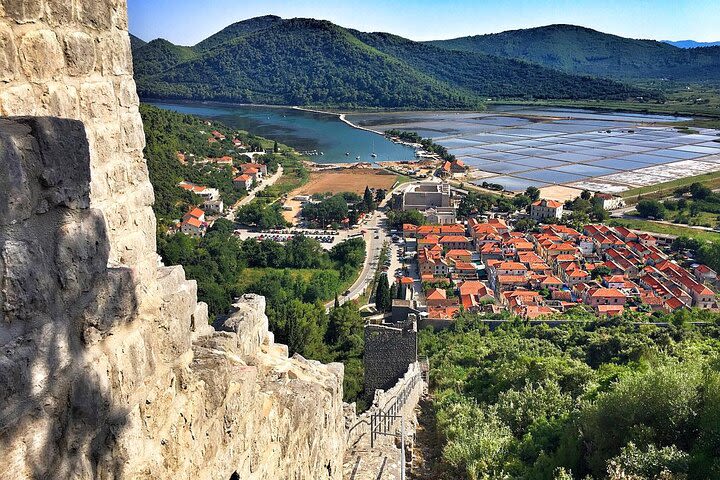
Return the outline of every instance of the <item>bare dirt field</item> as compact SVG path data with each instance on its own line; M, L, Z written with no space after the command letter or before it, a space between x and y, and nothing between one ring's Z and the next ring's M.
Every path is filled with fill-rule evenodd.
M362 169L349 169L347 170L311 173L309 182L290 193L290 198L295 195L310 195L316 193L327 193L354 192L358 194L362 194L367 186L373 188L390 189L397 179L397 176L382 170Z
M579 196L582 192L582 190L558 185L556 186L551 186L540 188L541 198L549 199L563 202L567 200L572 200Z
M284 208L282 214L285 220L293 224L297 224L302 207L302 202L290 199L289 199L284 203L283 208ZM291 210L285 210L285 208L289 208Z

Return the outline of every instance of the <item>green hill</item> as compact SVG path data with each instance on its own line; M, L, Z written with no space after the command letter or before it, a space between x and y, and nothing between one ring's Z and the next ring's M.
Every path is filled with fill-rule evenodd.
M277 104L391 108L479 108L487 96L506 98L623 99L639 96L652 97L652 93L607 80L569 75L536 65L470 52L448 52L440 48L384 34L369 34L348 30L328 22L309 19L284 20L277 17L267 16L236 23L192 47L180 47L163 40L156 40L134 50L136 79L140 96L151 97Z
M684 49L658 41L629 39L573 25L552 25L536 28L510 31L494 34L465 37L450 40L427 42L435 46L452 50L485 54L528 61L572 74L584 74L625 80L632 79L663 79L683 81L720 81L720 47Z
M131 49L134 51L140 48L145 45L148 43L134 35L130 34Z
M362 41L383 52L402 59L415 68L431 75L459 88L465 89L486 97L517 98L530 97L544 99L552 98L587 99L603 98L608 99L625 99L644 94L636 88L610 80L593 77L568 74L523 61L463 51L451 51L431 45L411 41L394 35L382 33L367 34L360 32L352 32Z
M133 61L135 72L142 72L143 76L148 75L152 75L160 73L179 64L189 61L198 57L193 48L175 45L164 39L157 39L133 49Z

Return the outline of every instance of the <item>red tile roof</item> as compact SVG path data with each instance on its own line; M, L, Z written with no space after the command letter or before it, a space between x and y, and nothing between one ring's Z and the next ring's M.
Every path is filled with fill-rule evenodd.
M447 295L445 290L436 288L435 289L431 289L426 296L427 301L428 300L443 300L447 299Z
M590 294L591 297L601 297L620 298L624 298L627 296L617 289L613 288L599 288Z

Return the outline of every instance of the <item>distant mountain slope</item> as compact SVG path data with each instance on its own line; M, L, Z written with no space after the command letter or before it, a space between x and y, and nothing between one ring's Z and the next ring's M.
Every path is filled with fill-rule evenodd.
M168 41L163 39L156 39L138 48L133 50L133 61L136 77L140 71L143 76L152 75L163 72L179 64L189 61L198 57L198 55L192 47L179 46L175 45Z
M284 21L279 16L268 15L247 20L235 23L227 27L215 34L202 41L195 46L196 50L209 50L217 46L247 34L280 24Z
M685 40L677 41L663 40L660 42L672 45L679 48L694 48L703 47L720 46L720 41L716 42L699 42L692 40Z
M131 48L133 51L145 45L146 43L145 41L139 38L134 35L130 34L129 37L130 35Z
M518 98L625 98L639 96L653 97L648 92L611 81L570 75L527 63L468 52L451 52L432 46L385 34L369 34L348 30L328 22L309 19L284 20L277 17L265 16L234 24L192 47L180 47L163 40L156 40L134 50L136 79L140 96L278 104L397 108L478 108L486 97Z
M551 25L543 27L447 40L428 42L436 46L448 49L475 52L529 61L548 67L575 74L583 74L620 79L655 79L662 78L687 81L720 81L720 47L713 47L694 49L681 49L658 41L630 39L603 33L587 28L569 25Z
M527 62L470 52L452 51L430 45L411 41L398 36L382 33L365 33L353 31L354 35L367 44L385 53L402 59L413 67L430 74L457 87L469 90L486 97L574 98L578 99L607 98L624 99L644 94L638 89L609 80L586 76L570 75Z
M297 19L240 36L204 52L194 47L199 57L174 66L156 75L146 76L148 70L144 68L146 47L138 50L138 88L141 95L278 104L309 105L325 104L370 107L399 107L403 106L455 108L476 107L481 103L479 98L467 92L460 92L437 80L413 69L403 62L380 52L362 43L343 29L327 22Z

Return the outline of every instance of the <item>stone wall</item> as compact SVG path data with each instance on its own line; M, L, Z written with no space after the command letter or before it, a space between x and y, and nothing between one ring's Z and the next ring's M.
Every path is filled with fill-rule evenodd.
M2 0L0 4L0 116L50 116L81 120L84 124L90 151L91 190L90 194L91 206L102 211L110 241L110 263L126 265L136 269L139 281L151 276L155 263L155 220L152 210L153 194L143 156L144 138L133 74L125 2L121 0Z
M376 390L387 390L393 387L399 379L403 377L409 365L417 361L417 331L414 314L409 319L404 325L395 326L370 324L365 327L364 338L364 366L365 396L369 401L373 399Z
M423 380L421 363L415 362L409 365L406 372L399 378L396 384L387 390L376 390L370 408L357 416L354 403L345 407L347 433L344 470L346 478L352 480L389 480L401 478L401 456L400 442L404 442L406 463L411 464L417 423L416 413L419 402L427 387ZM382 426L375 423L376 432L380 431L371 443L371 417L384 414L390 414L396 417L386 419Z
M324 365L298 357L287 358L287 347L274 344L264 312L264 298L253 296L240 299L233 313L214 328L207 324L207 306L197 302L196 283L186 280L183 268L160 265L155 249L155 224L151 206L153 195L142 153L144 138L132 74L125 4L117 0L0 0L0 117L0 137L0 427L0 479L47 478L100 479L228 479L235 473L242 479L341 479L344 444L341 364Z

